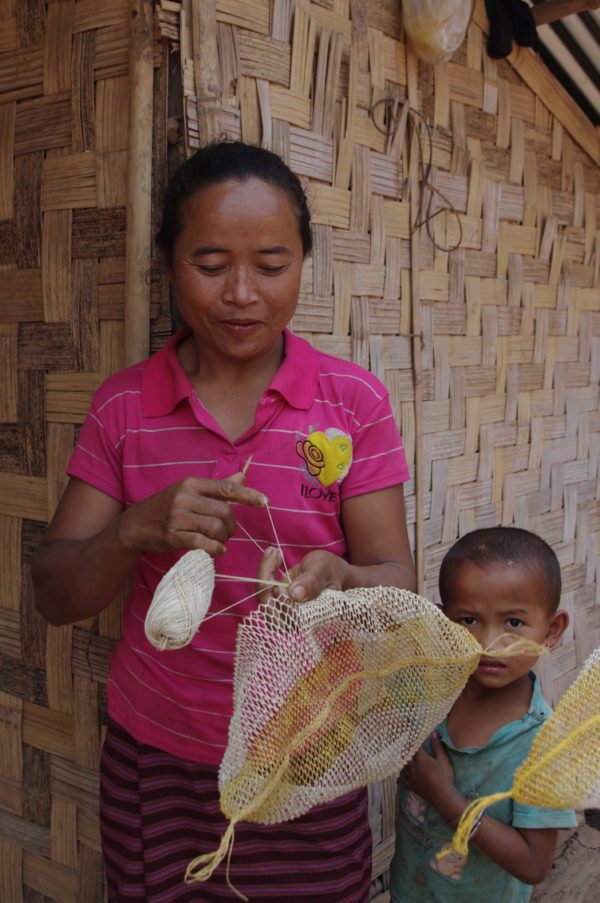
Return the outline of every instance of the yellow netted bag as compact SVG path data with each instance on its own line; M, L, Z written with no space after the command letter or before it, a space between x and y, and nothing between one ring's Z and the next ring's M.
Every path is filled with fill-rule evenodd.
M469 835L477 816L492 804L502 799L511 798L522 804L558 809L575 808L591 808L600 806L600 647L589 657L576 680L560 700L555 710L536 735L528 756L515 773L512 788L506 792L493 794L473 801L464 812L452 842L452 849L463 855L467 854ZM441 859L452 850L438 854Z
M238 635L234 680L234 713L230 724L228 745L219 772L221 809L231 822L217 852L197 857L188 867L185 881L206 880L231 849L235 824L241 820L274 824L298 817L317 805L395 773L410 759L437 724L444 719L478 662L482 649L466 629L448 620L437 606L407 590L378 587L338 592L329 590L301 606L282 598L270 601L242 620Z

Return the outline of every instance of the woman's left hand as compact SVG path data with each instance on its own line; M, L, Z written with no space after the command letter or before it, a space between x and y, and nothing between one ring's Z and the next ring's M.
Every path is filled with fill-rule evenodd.
M303 602L314 598L325 589L341 590L345 589L345 580L348 570L348 565L345 560L327 551L316 550L307 554L300 563L289 570L291 582L288 592L291 598L297 602Z
M343 590L345 585L345 578L348 568L347 562L339 557L326 551L316 550L307 554L302 561L289 570L290 585L287 589L288 594L295 602L303 602L312 599L325 589ZM278 549L268 549L263 556L259 567L258 578L265 581L283 579L276 574L281 565L281 555ZM272 594L266 589L264 596Z

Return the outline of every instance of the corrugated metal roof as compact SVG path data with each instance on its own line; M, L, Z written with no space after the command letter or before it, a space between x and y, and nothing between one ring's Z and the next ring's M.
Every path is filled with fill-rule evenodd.
M567 16L552 23L539 25L537 29L540 42L540 55L548 67L595 125L600 125L600 12L596 10L588 10ZM530 6L540 6L547 0L528 0Z

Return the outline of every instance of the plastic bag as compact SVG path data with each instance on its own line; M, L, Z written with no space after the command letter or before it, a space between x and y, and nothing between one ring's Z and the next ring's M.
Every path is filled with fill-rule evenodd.
M406 32L418 56L429 63L438 63L449 59L463 42L472 13L473 4L472 0L402 0L403 24Z

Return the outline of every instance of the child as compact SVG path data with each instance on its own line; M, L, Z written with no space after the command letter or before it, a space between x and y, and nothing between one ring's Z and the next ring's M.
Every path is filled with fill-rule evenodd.
M391 885L392 903L427 903L435 901L469 903L527 903L534 885L543 879L551 867L558 829L576 825L574 811L537 808L506 800L491 806L474 826L468 859L452 852L446 859L436 860L436 853L448 848L459 818L471 799L511 788L515 770L526 757L537 732L551 711L530 668L536 659L529 656L483 658L447 718L402 772ZM555 554L542 539L525 530L501 527L477 530L463 537L447 553L442 564L439 581L443 610L452 621L464 625L484 647L503 648L513 640L501 636L524 637L551 648L557 644L568 623L568 614L558 609L561 589L560 568Z

